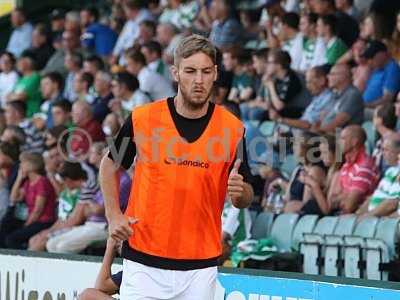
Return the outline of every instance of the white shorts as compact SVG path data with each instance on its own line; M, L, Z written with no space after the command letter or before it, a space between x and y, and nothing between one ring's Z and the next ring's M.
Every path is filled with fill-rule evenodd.
M123 264L123 276L120 291L120 300L198 300L210 300L214 298L217 275L217 267L211 267L202 269L186 271L181 271L167 270L145 266L145 265L124 259Z

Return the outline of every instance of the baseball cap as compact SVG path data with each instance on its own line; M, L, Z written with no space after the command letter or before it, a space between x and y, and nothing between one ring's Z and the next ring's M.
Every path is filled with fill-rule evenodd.
M386 52L387 50L387 48L385 44L380 41L376 40L373 40L368 43L366 50L362 53L362 57L369 59L373 58L374 56L380 52Z
M55 20L64 19L65 15L64 11L63 11L59 9L55 9L51 12L50 16L51 20Z

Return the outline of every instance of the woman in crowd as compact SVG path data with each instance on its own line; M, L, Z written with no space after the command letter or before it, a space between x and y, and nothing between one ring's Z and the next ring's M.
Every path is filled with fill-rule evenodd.
M7 224L7 226L2 226L0 237L5 237L4 244L7 248L20 249L26 249L29 239L37 233L51 226L55 219L55 204L56 194L54 189L49 180L45 174L45 165L41 154L35 153L23 152L20 156L20 167L16 181L13 186L10 197L13 206L20 202L24 202L27 208L27 216L25 221L13 220L12 224Z

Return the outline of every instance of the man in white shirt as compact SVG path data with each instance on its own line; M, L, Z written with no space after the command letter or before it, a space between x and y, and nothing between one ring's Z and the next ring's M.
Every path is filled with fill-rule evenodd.
M120 57L120 64L124 64L124 58L122 54L127 49L131 47L138 36L139 32L139 27L140 23L146 20L153 20L153 16L151 15L150 11L144 8L144 1L140 0L129 0L124 3L123 7L127 20L125 24L114 48L112 56L111 63L115 64L118 60L118 57Z
M11 22L14 28L8 43L7 47L7 51L13 53L17 57L19 57L23 51L31 47L33 27L28 21L27 23L25 12L20 8L15 8L11 14Z
M176 94L172 87L171 83L167 81L164 77L151 70L146 64L146 59L142 52L135 49L132 49L126 53L127 71L133 75L137 77L138 81L139 81L140 89L148 95L152 101L158 100L173 96Z

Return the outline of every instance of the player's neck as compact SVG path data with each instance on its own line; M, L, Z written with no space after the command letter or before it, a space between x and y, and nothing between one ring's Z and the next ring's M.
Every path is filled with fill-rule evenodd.
M193 107L186 104L182 96L178 94L174 99L174 103L177 113L182 116L189 119L197 119L202 117L206 115L208 110L209 105L209 101L208 101L201 107L197 109Z

